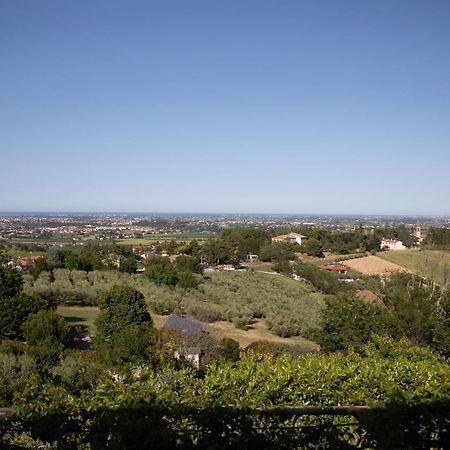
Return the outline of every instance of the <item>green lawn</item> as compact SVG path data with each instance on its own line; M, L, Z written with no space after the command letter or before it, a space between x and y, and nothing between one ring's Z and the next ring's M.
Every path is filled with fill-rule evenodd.
M94 323L97 317L99 312L98 308L94 307L85 307L63 306L58 306L57 311L60 315L64 317L67 322L71 325L82 325L87 326L91 334L95 331L95 327Z
M450 281L450 251L435 251L431 250L417 251L412 250L410 251L397 251L381 252L377 253L377 256L391 262L395 263L404 267L415 271L422 276L430 279L443 286L447 285Z
M24 257L37 256L41 256L45 255L45 252L35 251L17 250L11 249L6 250L6 252L13 258Z

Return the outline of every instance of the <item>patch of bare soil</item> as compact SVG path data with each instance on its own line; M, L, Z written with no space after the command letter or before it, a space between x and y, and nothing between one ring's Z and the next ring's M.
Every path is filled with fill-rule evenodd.
M399 265L385 260L373 255L365 256L365 257L341 261L341 265L342 264L348 267L364 274L371 275L376 275L380 274L396 272L396 271L411 272Z

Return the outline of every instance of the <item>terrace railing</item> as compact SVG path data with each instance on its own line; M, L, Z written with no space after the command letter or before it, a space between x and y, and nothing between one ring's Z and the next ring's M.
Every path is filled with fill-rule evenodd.
M41 445L48 445L44 448L79 449L170 449L174 448L211 449L345 449L377 448L384 449L447 449L450 442L450 401L443 401L417 405L361 406L312 406L265 408L212 407L198 408L184 406L176 407L152 406L112 409L97 409L93 411L77 411L20 417L7 407L0 410L0 448L36 448ZM28 442L30 446L23 446L23 442Z

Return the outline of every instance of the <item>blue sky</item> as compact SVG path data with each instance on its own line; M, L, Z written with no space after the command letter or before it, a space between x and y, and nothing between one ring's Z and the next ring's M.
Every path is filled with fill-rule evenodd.
M0 211L128 211L422 214L450 214L450 0L394 0L238 0L120 1L110 0L46 1L0 0Z

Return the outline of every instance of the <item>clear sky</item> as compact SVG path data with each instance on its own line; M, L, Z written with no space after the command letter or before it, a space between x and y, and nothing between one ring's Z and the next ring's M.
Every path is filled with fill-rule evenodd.
M450 214L450 0L177 0L146 1L122 0L0 0L0 211L82 211L347 213Z

